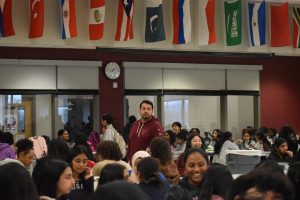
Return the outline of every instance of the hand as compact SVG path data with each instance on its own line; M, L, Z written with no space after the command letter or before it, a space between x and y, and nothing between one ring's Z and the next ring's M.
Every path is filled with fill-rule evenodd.
M86 180L92 176L92 169L89 167L88 166L85 170L84 175L85 180Z
M291 151L287 151L287 155L291 158L293 157L293 152Z

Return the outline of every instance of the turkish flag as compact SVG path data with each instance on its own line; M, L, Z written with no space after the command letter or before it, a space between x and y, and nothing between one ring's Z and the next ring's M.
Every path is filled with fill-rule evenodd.
M44 25L44 0L30 0L30 25L29 38L35 38L40 37L43 35Z

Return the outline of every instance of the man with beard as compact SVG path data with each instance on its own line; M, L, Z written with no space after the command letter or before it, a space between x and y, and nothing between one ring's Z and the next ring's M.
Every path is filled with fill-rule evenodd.
M128 147L127 157L128 161L131 161L131 159L134 153L140 150L145 150L149 147L151 140L155 137L162 137L164 132L164 130L161 125L156 118L152 115L153 113L153 103L148 100L144 100L140 103L140 107L139 111L141 116L141 119L135 122L132 126L130 130L129 136Z

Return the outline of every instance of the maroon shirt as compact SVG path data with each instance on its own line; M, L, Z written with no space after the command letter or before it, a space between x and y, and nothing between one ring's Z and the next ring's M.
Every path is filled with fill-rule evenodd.
M152 118L148 121L146 123L142 123L141 119L135 122L132 126L130 130L128 146L128 150L127 157L129 162L131 162L131 159L135 152L136 152L140 150L146 150L149 146L152 139L156 137L162 137L164 132L164 130L161 125L158 121L153 115Z

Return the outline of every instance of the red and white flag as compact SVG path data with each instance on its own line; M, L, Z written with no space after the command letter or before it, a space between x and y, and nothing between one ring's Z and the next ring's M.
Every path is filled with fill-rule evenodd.
M75 1L76 0L60 0L61 5L62 19L62 39L66 39L70 38L78 36L77 35L76 14Z
M115 39L117 41L127 41L131 39L133 39L133 22L134 4L134 0L117 0L119 1L118 6L117 28L116 30Z
M271 46L274 47L290 46L291 44L291 40L289 24L288 13L288 4L287 2L283 4L272 4L271 7Z
M30 23L29 38L35 38L40 37L43 35L44 25L44 0L30 0Z
M1 10L0 15L0 29L1 35L2 37L6 37L15 35L12 19L12 0L1 0L0 3Z
M89 36L90 40L98 40L102 38L103 36L104 29L105 13L105 0L90 0L90 9L89 14L90 12L89 23Z
M201 45L208 45L216 42L215 20L215 0L200 0L199 3L199 7L198 11L200 16L199 15L198 28L198 44Z

